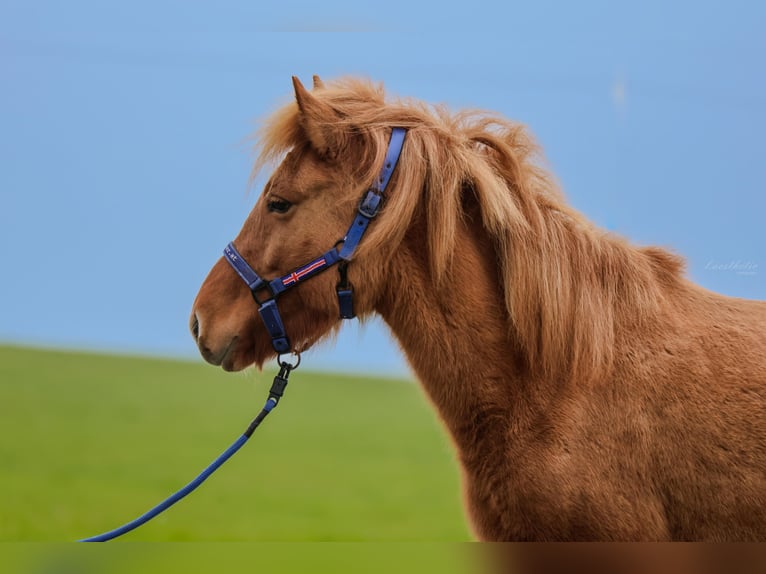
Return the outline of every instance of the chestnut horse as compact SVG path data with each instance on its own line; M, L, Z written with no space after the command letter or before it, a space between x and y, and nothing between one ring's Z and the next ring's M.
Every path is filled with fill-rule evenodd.
M464 497L476 537L485 540L766 540L766 303L720 296L695 285L684 276L682 259L658 247L638 247L596 227L567 204L540 163L537 148L523 127L490 113L448 111L412 100L386 100L381 87L355 78L324 84L317 77L311 92L294 78L295 100L272 115L260 131L257 168L281 160L233 244L251 268L266 280L282 276L340 244L363 195L382 170L394 126L407 133L378 217L372 220L347 269L358 316L377 314L388 324L453 440L463 472ZM192 331L204 359L231 372L263 363L277 354L248 288L223 258L211 269L192 307ZM280 313L293 350L302 351L339 327L338 276L330 272L318 274L279 297Z

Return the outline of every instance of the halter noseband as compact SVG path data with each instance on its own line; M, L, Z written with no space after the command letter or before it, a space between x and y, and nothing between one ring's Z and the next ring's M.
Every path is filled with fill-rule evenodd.
M324 254L284 276L269 280L263 279L253 270L236 249L231 241L224 250L224 258L228 262L247 285L258 307L258 311L271 338L273 349L280 354L289 353L292 349L291 343L286 333L277 305L277 299L282 293L304 281L330 268L339 263L340 280L336 288L341 319L350 319L355 317L353 310L353 290L347 279L347 267L370 222L378 213L386 188L395 169L401 152L406 133L405 128L393 127L384 163L378 178L365 193L360 202L357 213L344 238L340 240ZM258 297L257 292L267 290L270 296L263 300Z

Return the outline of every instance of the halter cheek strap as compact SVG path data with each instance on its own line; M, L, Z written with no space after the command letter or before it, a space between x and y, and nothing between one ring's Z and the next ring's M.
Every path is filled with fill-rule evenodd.
M342 244L340 250L334 246L321 256L298 268L284 276L269 280L262 279L244 259L231 242L224 250L224 258L247 285L258 307L259 313L272 340L272 346L277 353L282 354L290 352L292 348L277 306L277 298L285 291L339 263L340 280L336 288L341 319L349 319L354 317L353 306L353 289L347 279L347 269L352 257L371 221L379 212L385 190L396 167L403 145L406 133L404 128L394 127L391 134L384 163L378 178L365 193L360 202L357 214L343 239L335 244ZM267 291L270 296L263 300L258 297L258 293Z
M357 214L344 239L339 257L345 261L350 261L370 222L377 214L382 203L383 195L398 162L406 132L403 128L393 128L384 163L378 178L364 195L360 203Z

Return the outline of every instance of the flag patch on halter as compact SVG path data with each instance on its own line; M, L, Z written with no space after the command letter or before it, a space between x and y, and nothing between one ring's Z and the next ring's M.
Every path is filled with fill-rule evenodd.
M327 264L325 257L322 257L304 266L281 278L282 285L287 286L296 283L311 275L316 271L325 267Z

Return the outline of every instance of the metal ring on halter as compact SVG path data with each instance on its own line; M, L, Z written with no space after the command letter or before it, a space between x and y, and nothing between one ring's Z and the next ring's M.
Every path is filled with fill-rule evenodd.
M301 362L301 353L296 351L291 351L293 352L283 354L279 354L277 360L278 365L283 368L288 368L291 370L297 369ZM295 357L295 362L293 363L283 360L282 358L284 355L293 356Z

